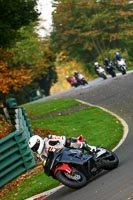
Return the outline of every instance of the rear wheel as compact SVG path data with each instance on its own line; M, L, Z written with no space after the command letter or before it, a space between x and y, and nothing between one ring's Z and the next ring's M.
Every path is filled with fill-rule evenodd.
M57 172L55 175L58 180L65 185L71 188L78 189L86 185L88 181L87 180L86 176L82 173L77 170L76 168L72 168L72 173L70 174L63 170Z
M102 168L106 170L111 170L117 167L119 163L119 160L117 156L114 152L106 152L109 153L109 158L107 155L107 158L102 160L102 165L103 163L102 167L103 166Z

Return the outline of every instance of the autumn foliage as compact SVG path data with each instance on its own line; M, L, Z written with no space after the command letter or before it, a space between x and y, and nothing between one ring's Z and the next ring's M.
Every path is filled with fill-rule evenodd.
M31 69L27 69L24 65L12 67L9 66L7 61L6 60L8 59L9 55L2 51L4 50L0 49L0 82L0 93L3 94L10 93L8 92L14 91L18 91L22 90L22 87L31 83L32 74L33 74Z
M0 116L0 139L1 139L10 133L14 131L14 127L11 123L7 122L3 116L1 114Z
M53 13L53 31L51 35L52 44L57 52L66 51L66 53L69 57L79 59L77 60L84 62L87 66L90 62L94 63L95 60L103 61L105 57L110 57L112 60L116 51L120 51L126 57L127 53L132 56L132 46L133 48L132 39L133 32L132 25L133 13L131 8L133 3L133 1L121 0L111 0L101 0L97 1L93 0L92 1L84 0L79 1L75 0L71 1L72 0L54 0L53 6L55 7L55 11ZM90 72L94 69L89 65Z

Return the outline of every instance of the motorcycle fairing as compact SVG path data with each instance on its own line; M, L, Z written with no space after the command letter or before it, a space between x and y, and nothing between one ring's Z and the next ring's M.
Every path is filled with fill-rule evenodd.
M59 163L61 164L63 163L68 164L66 163L70 164L74 164L81 165L83 166L86 163L91 159L93 158L93 156L89 154L86 153L86 154L81 151L83 150L77 149L72 149L67 148L63 149L60 149L54 152L49 152L48 157L46 161L46 163L44 167L45 174L46 173L49 177L51 174L51 169L56 167L57 163L59 164Z
M118 60L118 64L121 65L125 65L125 63L124 59L120 59L122 60Z
M85 163L93 157L92 155L85 153L81 152L83 151L79 149L64 149L63 152L59 158L58 156L58 162L63 163L70 163L68 164L72 163L73 164L84 165L84 163Z

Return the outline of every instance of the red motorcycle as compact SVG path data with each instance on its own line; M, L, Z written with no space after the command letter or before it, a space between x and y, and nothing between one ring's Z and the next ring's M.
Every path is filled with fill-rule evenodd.
M86 78L82 77L76 78L71 76L66 76L67 83L68 81L72 87L77 87L81 85L85 85L89 83L84 79Z
M110 150L101 147L97 147L97 148L96 152L89 152L82 149L77 149L67 148L59 149L53 152L49 151L48 156L46 162L44 166L44 171L48 176L52 176L53 178L58 180L63 184L71 188L78 189L86 185L90 179L98 174L103 170L111 170L117 167L119 163L119 160L116 154ZM83 142L85 137L81 136L80 135L77 139Z

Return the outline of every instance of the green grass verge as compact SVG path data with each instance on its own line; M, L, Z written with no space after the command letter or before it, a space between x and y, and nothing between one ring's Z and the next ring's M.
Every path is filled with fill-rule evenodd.
M32 126L33 130L36 129L42 129L54 131L58 135L64 135L67 137L76 137L81 134L83 135L88 143L92 145L103 146L109 149L114 148L118 143L122 136L123 132L123 128L120 122L117 118L102 110L96 107L89 107L85 109L76 111L69 114L63 115L61 111L69 108L73 109L73 106L80 105L81 103L72 99L57 99L46 102L31 104L24 105L26 111L31 113L31 115L38 118L40 114L43 115L55 112L60 111L60 115L52 117L44 117L40 119L32 120L30 122ZM56 186L60 183L51 177L47 177L43 172L39 172L28 179L19 187L14 189L8 193L3 197L1 197L1 200L8 200L6 199L15 200L23 200L36 194L43 192Z
M78 105L80 105L80 102L76 101L73 99L53 99L55 100L50 100L46 102L34 103L22 105L25 107L26 111L30 112L33 116L38 116L50 113L55 112L62 110Z

